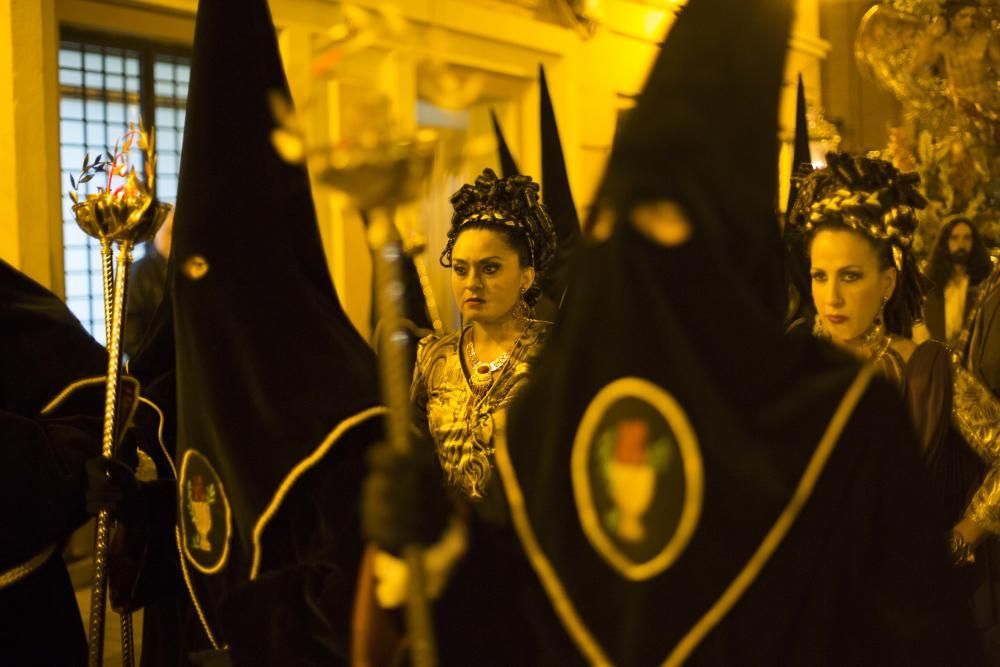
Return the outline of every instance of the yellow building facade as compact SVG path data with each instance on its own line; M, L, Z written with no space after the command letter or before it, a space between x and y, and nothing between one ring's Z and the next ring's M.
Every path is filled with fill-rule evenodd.
M678 0L592 0L572 4L590 23L581 21L565 0L401 0L397 3L357 0L348 7L334 0L270 0L292 93L311 142L334 142L364 131L372 122L370 102L374 91L399 129L433 126L442 132L441 158L421 209L411 213L413 228L427 239L431 279L448 323L451 299L445 271L436 265L448 219L447 195L485 166L498 167L488 110L496 111L523 173L535 174L540 170L537 66L544 63L562 136L572 188L581 213L589 206L611 147L619 112L633 105L649 67L682 2ZM197 0L0 0L0 256L59 293L63 291L58 54L60 30L82 29L184 46L192 42ZM317 215L332 274L345 309L363 334L369 333L370 263L361 222L337 194L315 187ZM794 121L794 84L797 73L804 75L810 100L819 104L821 64L830 48L819 32L819 0L798 0L783 100L781 138L790 142ZM336 65L318 75L318 58L343 36L352 16L380 17L403 31L376 32L353 44L348 39ZM442 102L441 80L455 84L459 93L472 91L458 112ZM788 165L783 163L780 182L787 182Z

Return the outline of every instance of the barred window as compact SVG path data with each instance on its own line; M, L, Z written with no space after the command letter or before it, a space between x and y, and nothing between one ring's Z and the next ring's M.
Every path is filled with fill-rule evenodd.
M113 149L116 140L128 130L129 123L151 122L156 126L157 168L155 187L157 197L172 203L176 196L180 152L191 57L185 50L137 41L131 42L101 35L79 34L63 31L59 54L62 225L66 299L70 309L98 341L105 342L104 315L99 243L82 232L75 223L68 191L72 188L70 177L79 175L86 154L91 158ZM81 196L97 190L102 184L100 175L81 187ZM133 164L141 167L142 155L136 146L130 158ZM142 256L142 248L136 248L135 258Z

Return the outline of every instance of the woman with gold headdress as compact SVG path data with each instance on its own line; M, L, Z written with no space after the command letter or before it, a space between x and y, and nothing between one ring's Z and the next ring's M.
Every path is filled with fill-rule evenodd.
M956 565L971 565L987 557L986 538L1000 533L1000 402L957 362L957 358L945 345L931 340L918 346L910 339L913 323L919 318L925 286L910 247L917 223L915 211L926 204L917 190L918 175L901 172L885 161L832 153L827 156L828 166L804 177L791 216L791 227L804 235L816 315L814 333L874 364L900 388L922 445L938 501L953 526L949 543ZM979 562L970 572L974 580L984 581L987 570Z
M451 284L461 316L460 329L443 336L432 334L420 340L411 389L414 425L421 437L416 441L416 458L426 474L416 478L445 479L454 501L442 507L440 489L415 488L406 482L385 486L379 481L370 482L365 494L441 500L419 507L411 502L369 503L369 508L396 507L385 512L369 510L365 521L369 535L384 535L375 541L387 546L415 543L431 544L424 553L426 590L435 601L435 622L449 629L454 639L440 646L442 664L523 664L537 655L537 647L525 646L526 622L517 592L506 585L524 563L510 535L503 494L492 491L494 460L494 416L507 406L524 385L549 331L550 324L532 318L532 309L542 294L546 273L555 256L556 236L552 221L539 201L539 185L528 176L499 177L486 168L473 184L466 184L450 198L454 212L440 263L451 270ZM409 572L404 562L387 551L370 552L363 567L355 611L355 664L393 664L400 646L397 625L386 611L403 604ZM381 447L372 454L373 468L396 468L402 464L390 448ZM433 445L437 462L428 461L421 444ZM393 526L407 526L415 532L404 540ZM475 586L447 586L452 579L477 582ZM474 612L485 603L490 613ZM511 634L521 641L505 641Z
M555 232L549 216L539 202L539 186L528 176L497 177L492 170L486 168L473 185L465 185L450 198L455 211L440 262L451 270L451 282L463 326L446 336L431 335L420 341L411 393L418 429L434 443L447 481L467 498L477 501L487 495L493 466L493 414L508 404L521 386L544 341L550 325L532 318L532 310L542 293L541 282L555 253Z

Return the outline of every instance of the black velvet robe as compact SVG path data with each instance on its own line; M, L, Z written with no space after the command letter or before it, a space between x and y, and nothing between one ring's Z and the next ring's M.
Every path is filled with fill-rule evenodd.
M103 411L103 384L78 393L50 415L42 416L40 411L68 385L84 378L104 375L106 360L104 349L92 339L56 295L0 260L0 469L0 501L5 509L0 524L0 571L7 571L51 548L54 554L30 575L0 590L0 662L12 665L84 665L86 654L84 633L73 589L60 553L72 532L88 519L84 510L85 461L100 453L101 415Z
M506 442L530 526L588 631L615 665L659 665L736 577L785 509L842 397L859 370L855 363L809 336L783 340L768 332L737 290L727 289L722 267L704 268L693 251L656 247L623 224L610 240L585 252L587 271L573 278L587 301L572 302L555 328L533 379L510 410ZM761 571L731 609L719 619L691 654L689 664L977 664L982 658L945 545L949 519L934 500L918 442L895 389L876 378L855 407L799 515ZM641 377L670 392L686 413L698 440L704 468L704 498L700 516L688 546L665 571L642 581L629 581L608 565L584 534L571 473L574 444L581 416L599 389L622 377ZM551 648L568 645L566 625L555 621L552 603L532 609L538 618L533 640ZM741 324L739 341L720 328L712 313L722 311ZM525 601L541 586L536 569L522 585ZM547 662L566 665L583 658L572 649ZM699 275L700 290L687 289L684 276ZM594 327L594 312L615 313ZM503 474L504 486L510 496L509 474ZM668 518L649 516L648 525Z

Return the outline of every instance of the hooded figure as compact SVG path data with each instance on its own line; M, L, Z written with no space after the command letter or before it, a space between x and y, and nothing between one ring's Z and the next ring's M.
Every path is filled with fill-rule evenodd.
M86 661L85 635L70 578L60 555L71 534L89 518L85 509L86 461L100 454L106 350L93 339L58 297L8 264L0 260L0 471L0 496L6 509L0 524L0 649L5 664L83 665Z
M541 167L542 201L555 227L557 254L543 284L544 298L539 305L539 319L554 321L568 289L567 273L570 260L581 237L580 222L572 194L563 150L544 67L539 64L540 106ZM502 175L507 177L519 174L519 169L504 136L495 112L490 111L497 143Z
M782 335L786 282L775 205L777 108L792 11L789 0L691 0L682 11L612 152L602 188L596 242L583 245L574 258L566 302L530 384L509 409L505 431L498 425L496 460L518 537L564 637L571 638L576 654L553 661L561 665L582 658L594 664L974 664L975 643L950 580L945 541L947 526L932 505L916 442L894 390L832 349L810 337L788 342Z
M268 94L289 95L266 0L242 2L237 13L225 0L201 0L198 10L172 251L176 268L171 283L176 354L178 528L179 559L208 644L219 651L228 645L233 664L333 664L346 660L350 609L362 547L356 517L365 450L382 432L374 356L341 309L324 257L306 170L283 162L269 143L273 127Z
M518 175L520 172L515 159L506 140L495 111L491 110L491 118L496 139L501 171L501 177L505 178Z
M791 212L798 193L798 182L796 177L804 167L811 168L812 164L811 158L810 139L808 132L807 103L803 78L800 73L797 84L796 107L793 153L791 169L792 175L789 190L789 194L785 210L787 215Z
M786 226L783 236L786 248L789 306L787 314L788 332L808 333L811 320L814 310L809 296L811 284L809 272L802 259L806 255L801 235L789 233ZM808 131L807 108L803 79L800 73L798 77L794 144L789 191L784 217L786 225L798 195L800 177L809 173L812 167Z
M549 286L547 292L557 305L562 304L568 287L567 273L569 264L581 237L580 222L572 194L564 154L544 68L539 65L539 78L541 90L540 99L541 147L543 201L555 227L557 254L547 280Z

